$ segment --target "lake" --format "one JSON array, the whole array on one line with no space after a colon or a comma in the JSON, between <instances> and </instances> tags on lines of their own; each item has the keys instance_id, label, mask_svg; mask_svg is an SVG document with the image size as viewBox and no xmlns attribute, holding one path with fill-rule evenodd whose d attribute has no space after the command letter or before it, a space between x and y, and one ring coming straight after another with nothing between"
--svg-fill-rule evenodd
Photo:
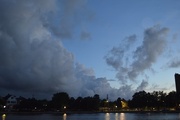
<instances>
[{"instance_id":1,"label":"lake","mask_svg":"<svg viewBox=\"0 0 180 120\"><path fill-rule=\"evenodd\" d=\"M4 120L179 120L180 118L180 113L97 113L93 114L66 114L62 115L56 114L7 114L5 119ZM3 120L3 117L2 119Z\"/></svg>"}]
</instances>

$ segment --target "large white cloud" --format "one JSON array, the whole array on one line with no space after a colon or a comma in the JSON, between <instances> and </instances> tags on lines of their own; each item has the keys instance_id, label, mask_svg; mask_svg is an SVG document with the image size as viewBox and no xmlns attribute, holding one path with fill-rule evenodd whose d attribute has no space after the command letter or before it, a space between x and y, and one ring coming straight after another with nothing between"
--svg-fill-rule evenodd
<instances>
[{"instance_id":1,"label":"large white cloud","mask_svg":"<svg viewBox=\"0 0 180 120\"><path fill-rule=\"evenodd\" d=\"M108 65L112 66L117 72L117 73L116 77L123 83L127 83L128 80L134 80L140 75L144 73L145 73L146 70L151 69L152 66L157 60L164 52L166 48L167 40L167 36L169 29L164 27L161 27L160 25L156 25L154 26L149 28L144 31L144 37L140 46L135 47L135 49L131 49L134 47L132 43L128 41L136 39L135 34L133 38L132 36L128 37L128 38L125 43L123 41L122 43L124 44L120 44L119 47L113 47L106 56L105 59Z\"/></svg>"}]
</instances>

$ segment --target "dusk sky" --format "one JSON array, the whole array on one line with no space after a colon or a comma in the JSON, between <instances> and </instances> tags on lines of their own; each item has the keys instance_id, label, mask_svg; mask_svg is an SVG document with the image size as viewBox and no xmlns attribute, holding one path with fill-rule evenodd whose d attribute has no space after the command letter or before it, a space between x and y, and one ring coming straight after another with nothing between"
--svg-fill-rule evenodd
<instances>
[{"instance_id":1,"label":"dusk sky","mask_svg":"<svg viewBox=\"0 0 180 120\"><path fill-rule=\"evenodd\" d=\"M95 94L99 94L101 98L106 98L107 93L111 101L119 97L127 99L131 99L132 95L136 92L143 90L147 92L160 91L169 92L175 90L174 73L180 73L180 11L180 0L138 0L134 1L130 0L0 0L0 96L11 94L25 96L33 96L41 98L51 98L54 93L61 92L67 92L71 97L86 96L92 96Z\"/></svg>"}]
</instances>

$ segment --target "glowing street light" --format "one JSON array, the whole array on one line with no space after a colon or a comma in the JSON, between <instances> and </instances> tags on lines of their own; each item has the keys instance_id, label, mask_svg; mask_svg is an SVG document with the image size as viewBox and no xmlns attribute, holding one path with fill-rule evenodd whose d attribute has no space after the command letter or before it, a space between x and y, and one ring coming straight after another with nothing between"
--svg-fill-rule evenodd
<instances>
[{"instance_id":1,"label":"glowing street light","mask_svg":"<svg viewBox=\"0 0 180 120\"><path fill-rule=\"evenodd\" d=\"M5 120L6 116L6 114L3 114L2 116L2 120Z\"/></svg>"}]
</instances>

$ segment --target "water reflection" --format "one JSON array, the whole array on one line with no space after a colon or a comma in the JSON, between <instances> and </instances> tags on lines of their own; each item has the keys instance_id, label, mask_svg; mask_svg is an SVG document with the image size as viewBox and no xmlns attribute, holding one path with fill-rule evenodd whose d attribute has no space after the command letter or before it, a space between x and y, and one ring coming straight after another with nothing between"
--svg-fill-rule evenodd
<instances>
[{"instance_id":1,"label":"water reflection","mask_svg":"<svg viewBox=\"0 0 180 120\"><path fill-rule=\"evenodd\" d=\"M66 120L67 116L67 114L65 112L63 115L63 120Z\"/></svg>"},{"instance_id":2,"label":"water reflection","mask_svg":"<svg viewBox=\"0 0 180 120\"><path fill-rule=\"evenodd\" d=\"M88 114L57 114L26 114L22 113L24 114L9 114L6 116L0 116L1 117L0 120L179 120L180 116L180 114L178 113L143 113L106 113Z\"/></svg>"},{"instance_id":3,"label":"water reflection","mask_svg":"<svg viewBox=\"0 0 180 120\"><path fill-rule=\"evenodd\" d=\"M126 120L125 115L125 113L120 113L120 120Z\"/></svg>"},{"instance_id":4,"label":"water reflection","mask_svg":"<svg viewBox=\"0 0 180 120\"><path fill-rule=\"evenodd\" d=\"M179 113L179 117L180 119L180 115Z\"/></svg>"},{"instance_id":5,"label":"water reflection","mask_svg":"<svg viewBox=\"0 0 180 120\"><path fill-rule=\"evenodd\" d=\"M3 114L2 116L2 120L5 120L6 116L6 114Z\"/></svg>"},{"instance_id":6,"label":"water reflection","mask_svg":"<svg viewBox=\"0 0 180 120\"><path fill-rule=\"evenodd\" d=\"M119 114L117 113L115 113L115 120L119 120Z\"/></svg>"},{"instance_id":7,"label":"water reflection","mask_svg":"<svg viewBox=\"0 0 180 120\"><path fill-rule=\"evenodd\" d=\"M107 113L105 115L105 120L110 120L110 115L111 114Z\"/></svg>"},{"instance_id":8,"label":"water reflection","mask_svg":"<svg viewBox=\"0 0 180 120\"><path fill-rule=\"evenodd\" d=\"M126 120L125 113L115 113L115 118L113 119L118 120Z\"/></svg>"}]
</instances>

